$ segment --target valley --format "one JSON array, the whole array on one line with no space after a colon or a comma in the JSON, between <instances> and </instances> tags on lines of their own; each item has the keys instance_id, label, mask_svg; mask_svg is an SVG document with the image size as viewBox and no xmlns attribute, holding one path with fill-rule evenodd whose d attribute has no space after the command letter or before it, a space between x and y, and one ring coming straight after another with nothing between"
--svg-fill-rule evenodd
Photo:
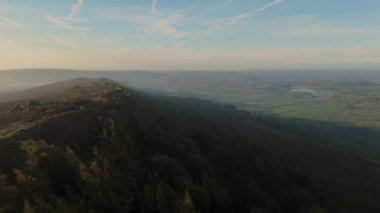
<instances>
[{"instance_id":1,"label":"valley","mask_svg":"<svg viewBox=\"0 0 380 213\"><path fill-rule=\"evenodd\" d=\"M380 96L380 73L373 71L360 72L324 71L312 71L306 72L290 71L222 72L145 72L141 71L117 72L58 70L20 70L0 73L0 82L6 78L8 83L11 75L16 86L27 79L34 85L25 84L24 86L36 86L61 80L83 77L112 79L125 86L151 94L178 97L186 97L207 100L257 114L265 120L303 137L309 137L323 144L325 140L332 141L338 146L348 149L365 158L375 161L380 161L380 116L379 112ZM19 92L9 95L0 92L0 101L7 102L25 97L32 98L40 95L38 90ZM291 92L295 88L308 89L303 91ZM316 92L324 98L315 97L311 92Z\"/></svg>"}]
</instances>

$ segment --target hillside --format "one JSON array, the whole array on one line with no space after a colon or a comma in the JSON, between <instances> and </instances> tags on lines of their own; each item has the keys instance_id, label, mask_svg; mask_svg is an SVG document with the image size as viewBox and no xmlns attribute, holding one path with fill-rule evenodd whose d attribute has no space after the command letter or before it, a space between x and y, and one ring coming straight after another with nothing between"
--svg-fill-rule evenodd
<instances>
[{"instance_id":1,"label":"hillside","mask_svg":"<svg viewBox=\"0 0 380 213\"><path fill-rule=\"evenodd\" d=\"M83 78L53 84L9 95L8 103L0 103L0 212L54 212L58 210L65 212L376 212L380 207L377 199L380 195L380 167L328 141L322 145L310 139L295 135L255 114L197 99L146 95L123 87L117 83L104 79L92 80Z\"/></svg>"}]
</instances>

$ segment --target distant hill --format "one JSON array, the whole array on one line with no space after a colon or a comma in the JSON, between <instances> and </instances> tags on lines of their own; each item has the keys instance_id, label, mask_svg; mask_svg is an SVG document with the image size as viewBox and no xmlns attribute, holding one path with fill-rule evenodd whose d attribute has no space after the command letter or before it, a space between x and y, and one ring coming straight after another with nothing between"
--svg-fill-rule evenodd
<instances>
[{"instance_id":1,"label":"distant hill","mask_svg":"<svg viewBox=\"0 0 380 213\"><path fill-rule=\"evenodd\" d=\"M112 82L106 79L102 79L95 81L93 81L87 78L78 78L73 80L67 81L62 81L29 89L21 90L16 92L8 93L0 95L0 102L9 102L22 100L35 99L57 99L58 97L65 98L69 97L73 94L80 93L79 95L84 96L81 98L89 98L90 95L99 97L103 95L111 90L116 89L112 87L115 86L115 82ZM80 97L73 97L73 99L77 99ZM117 87L121 87L121 85ZM100 92L100 94L97 93Z\"/></svg>"},{"instance_id":2,"label":"distant hill","mask_svg":"<svg viewBox=\"0 0 380 213\"><path fill-rule=\"evenodd\" d=\"M307 137L297 136L281 126L274 125L262 117L248 112L198 99L149 95L132 90L107 79L89 79L81 78L56 83L3 96L10 102L0 104L0 212L133 212L377 212L380 208L377 200L380 195L380 166L357 156L328 141L322 145ZM34 100L34 105L25 104Z\"/></svg>"}]
</instances>

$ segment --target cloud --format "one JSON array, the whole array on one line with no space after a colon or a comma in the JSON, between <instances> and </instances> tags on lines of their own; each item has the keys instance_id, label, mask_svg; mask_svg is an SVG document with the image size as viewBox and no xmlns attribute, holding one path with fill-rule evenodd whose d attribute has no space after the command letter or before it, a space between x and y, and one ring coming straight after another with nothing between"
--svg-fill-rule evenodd
<instances>
[{"instance_id":1,"label":"cloud","mask_svg":"<svg viewBox=\"0 0 380 213\"><path fill-rule=\"evenodd\" d=\"M252 17L257 15L253 12L247 12L245 13L244 13L237 15L226 18L223 18L212 22L212 25L221 25L223 26L228 25L232 25L236 24L241 21Z\"/></svg>"},{"instance_id":2,"label":"cloud","mask_svg":"<svg viewBox=\"0 0 380 213\"><path fill-rule=\"evenodd\" d=\"M4 23L10 26L15 27L20 29L24 29L24 25L18 22L13 20L6 17L0 16L0 23Z\"/></svg>"},{"instance_id":3,"label":"cloud","mask_svg":"<svg viewBox=\"0 0 380 213\"><path fill-rule=\"evenodd\" d=\"M198 39L205 36L216 33L225 31L230 28L228 27L234 26L247 19L256 15L255 13L251 12L248 12L225 18L215 19L217 20L211 20L208 24L207 28L202 29L189 34L192 38L194 40Z\"/></svg>"},{"instance_id":4,"label":"cloud","mask_svg":"<svg viewBox=\"0 0 380 213\"><path fill-rule=\"evenodd\" d=\"M248 19L253 17L275 5L283 2L285 0L276 0L258 9L223 18L207 19L203 19L199 17L188 18L184 16L183 11L178 11L170 14L160 13L157 8L158 0L152 0L152 2L150 10L142 8L132 9L134 10L127 9L123 11L118 10L117 12L104 12L105 15L99 15L103 18L126 21L135 25L137 29L135 35L140 38L143 38L150 35L157 35L167 37L171 39L176 39L177 45L180 38L184 44L218 32L226 32L229 28L241 23ZM207 10L206 13L208 13L231 4L234 0L227 0ZM185 31L180 30L179 26L185 26L191 24L193 29ZM149 12L149 14L144 15L142 14Z\"/></svg>"},{"instance_id":5,"label":"cloud","mask_svg":"<svg viewBox=\"0 0 380 213\"><path fill-rule=\"evenodd\" d=\"M263 12L268 9L276 5L281 3L285 0L274 0L274 1L254 11L245 12L238 15L233 16L225 18L221 18L216 20L211 21L209 24L209 28L198 32L198 36L202 36L218 32L225 30L228 26L233 26L243 21L253 17L257 15L258 13ZM232 2L232 0L223 3L214 8L217 8L225 6Z\"/></svg>"},{"instance_id":6,"label":"cloud","mask_svg":"<svg viewBox=\"0 0 380 213\"><path fill-rule=\"evenodd\" d=\"M86 31L90 29L90 28L77 27L73 26L70 22L72 22L77 14L78 14L84 4L85 0L77 0L76 4L71 5L70 12L67 17L60 17L48 15L44 18L51 23L52 23L61 28L68 30L77 34L81 36L82 37L87 37Z\"/></svg>"},{"instance_id":7,"label":"cloud","mask_svg":"<svg viewBox=\"0 0 380 213\"><path fill-rule=\"evenodd\" d=\"M221 8L226 6L232 3L233 1L234 0L230 0L226 1L218 5L207 10L206 9L206 13L209 13Z\"/></svg>"},{"instance_id":8,"label":"cloud","mask_svg":"<svg viewBox=\"0 0 380 213\"><path fill-rule=\"evenodd\" d=\"M85 0L78 0L77 3L73 4L71 7L70 14L69 12L68 18L72 19L73 18L78 14L80 10L83 5Z\"/></svg>"},{"instance_id":9,"label":"cloud","mask_svg":"<svg viewBox=\"0 0 380 213\"><path fill-rule=\"evenodd\" d=\"M45 18L45 19L61 28L71 31L83 37L86 37L87 35L85 31L88 30L89 30L89 28L85 28L75 27L68 23L68 22L67 18L63 17L59 17L47 15Z\"/></svg>"},{"instance_id":10,"label":"cloud","mask_svg":"<svg viewBox=\"0 0 380 213\"><path fill-rule=\"evenodd\" d=\"M136 35L140 37L143 37L150 34L154 34L163 36L175 39L175 38L179 38L184 37L185 33L178 31L174 25L184 19L181 13L176 13L166 17L152 16L130 16L126 15L122 16L108 16L108 18L123 20L133 23L137 24L139 26Z\"/></svg>"},{"instance_id":11,"label":"cloud","mask_svg":"<svg viewBox=\"0 0 380 213\"><path fill-rule=\"evenodd\" d=\"M186 35L185 34L185 33L178 31L174 25L176 23L182 20L183 20L183 16L180 14L173 14L173 15L166 18L160 18L154 19L147 25L141 28L141 32L156 34L172 38L180 38Z\"/></svg>"},{"instance_id":12,"label":"cloud","mask_svg":"<svg viewBox=\"0 0 380 213\"><path fill-rule=\"evenodd\" d=\"M157 0L152 0L151 12L152 14L156 14L157 12Z\"/></svg>"},{"instance_id":13,"label":"cloud","mask_svg":"<svg viewBox=\"0 0 380 213\"><path fill-rule=\"evenodd\" d=\"M178 31L174 25L179 22L183 20L183 16L181 13L177 12L168 16L158 14L157 5L158 1L156 0L152 0L151 13L153 16L140 17L142 22L146 24L144 26L140 26L138 30L137 35L140 36L143 34L156 34L167 37L172 38L179 38L184 36L184 33ZM136 21L141 23L142 24L139 20Z\"/></svg>"},{"instance_id":14,"label":"cloud","mask_svg":"<svg viewBox=\"0 0 380 213\"><path fill-rule=\"evenodd\" d=\"M191 32L187 32L185 33L187 40L188 38L187 42L197 40L203 37L209 36L209 35L221 32L233 32L230 27L236 26L241 23L248 19L257 15L257 13L253 11L249 12L247 12L232 16L224 18L209 20L206 27Z\"/></svg>"},{"instance_id":15,"label":"cloud","mask_svg":"<svg viewBox=\"0 0 380 213\"><path fill-rule=\"evenodd\" d=\"M266 5L265 5L262 7L256 10L256 12L262 12L276 5L284 2L284 0L274 0L274 1Z\"/></svg>"},{"instance_id":16,"label":"cloud","mask_svg":"<svg viewBox=\"0 0 380 213\"><path fill-rule=\"evenodd\" d=\"M105 12L104 15L100 15L99 17L109 19L124 21L132 24L136 26L137 30L135 35L140 38L142 38L151 35L157 35L166 37L172 39L178 39L184 37L186 33L182 32L177 29L176 25L185 20L182 13L178 11L167 14L163 13L159 13L155 5L156 5L157 1L153 1L151 10L144 9L140 8L128 9L123 11L113 12Z\"/></svg>"}]
</instances>

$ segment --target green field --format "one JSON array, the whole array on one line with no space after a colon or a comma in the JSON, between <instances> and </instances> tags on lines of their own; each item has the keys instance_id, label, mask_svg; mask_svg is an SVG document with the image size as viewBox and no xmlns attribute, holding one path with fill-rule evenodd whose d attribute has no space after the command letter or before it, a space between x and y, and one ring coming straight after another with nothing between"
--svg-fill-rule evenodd
<instances>
[{"instance_id":1,"label":"green field","mask_svg":"<svg viewBox=\"0 0 380 213\"><path fill-rule=\"evenodd\" d=\"M380 74L375 73L373 77L360 79L353 75L333 77L326 75L309 75L293 73L269 73L267 74L259 73L174 73L158 74L154 76L145 75L139 79L132 79L127 82L134 87L154 92L160 91L166 94L182 96L193 96L198 98L209 99L221 103L235 105L237 108L267 115L272 115L287 118L296 118L310 120L336 122L364 127L380 127ZM311 94L307 92L290 92L293 87L301 87L317 91L323 91L329 93L329 96L323 99L316 98Z\"/></svg>"}]
</instances>

